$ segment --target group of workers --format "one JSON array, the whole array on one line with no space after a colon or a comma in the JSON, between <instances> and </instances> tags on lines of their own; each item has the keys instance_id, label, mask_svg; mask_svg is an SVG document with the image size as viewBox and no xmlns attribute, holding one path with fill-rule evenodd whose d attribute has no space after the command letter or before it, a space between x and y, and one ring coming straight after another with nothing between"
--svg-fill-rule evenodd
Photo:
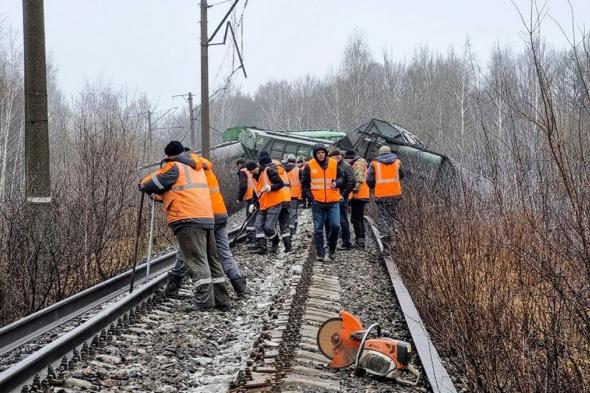
<instances>
[{"instance_id":1,"label":"group of workers","mask_svg":"<svg viewBox=\"0 0 590 393\"><path fill-rule=\"evenodd\" d=\"M399 159L387 145L381 146L378 155L369 163L351 150L344 153L334 147L328 148L322 144L316 144L308 161L290 154L281 161L274 159L265 151L259 152L258 161L237 160L239 185L238 201L246 203L247 220L246 225L248 248L261 255L277 252L282 240L285 253L293 250L292 237L297 232L299 206L311 205L313 221L313 238L318 261L335 260L339 237L341 239L340 250L348 250L354 247L365 249L364 211L372 190L379 211L378 223L381 230L387 232L397 214L397 206L402 193L401 183L404 173ZM141 191L151 194L154 200L162 202L168 223L178 242L177 265L169 272L166 295L177 296L183 277L188 273L193 278L195 301L186 311L229 310L230 299L225 283L225 274L240 298L246 291L246 280L230 250L226 226L228 214L211 162L186 148L179 141L172 141L165 148L165 158L160 169L142 179L139 186ZM348 216L348 210L356 239L353 246ZM327 240L328 256L326 256L325 239Z\"/></svg>"}]
</instances>

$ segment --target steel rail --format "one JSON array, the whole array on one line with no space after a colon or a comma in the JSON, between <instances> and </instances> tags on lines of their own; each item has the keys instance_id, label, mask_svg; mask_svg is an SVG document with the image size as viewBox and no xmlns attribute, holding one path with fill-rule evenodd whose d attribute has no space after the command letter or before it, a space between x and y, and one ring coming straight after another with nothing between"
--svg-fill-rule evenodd
<instances>
[{"instance_id":1,"label":"steel rail","mask_svg":"<svg viewBox=\"0 0 590 393\"><path fill-rule=\"evenodd\" d=\"M59 361L74 349L90 340L111 323L147 299L160 287L166 282L166 275L161 275L148 283L110 307L63 336L59 338L27 358L0 374L0 392L7 392L15 391L21 388L49 365Z\"/></svg>"},{"instance_id":2,"label":"steel rail","mask_svg":"<svg viewBox=\"0 0 590 393\"><path fill-rule=\"evenodd\" d=\"M0 357L13 349L26 343L62 324L119 295L128 289L131 276L131 270L127 271L52 305L14 322L0 329ZM171 268L174 263L175 251L153 260L151 264L151 274L155 276L164 272ZM136 280L145 279L147 264L143 263L136 270Z\"/></svg>"},{"instance_id":3,"label":"steel rail","mask_svg":"<svg viewBox=\"0 0 590 393\"><path fill-rule=\"evenodd\" d=\"M72 330L15 365L0 373L0 392L9 392L22 387L28 383L46 367L59 360L64 356L96 335L109 324L145 300L166 282L166 272L174 265L176 252L171 252L152 261L150 267L152 279L146 284L139 287L137 291L127 296L86 322ZM28 342L54 328L127 291L131 277L131 269L119 275L37 312L0 329L0 355ZM145 277L148 264L144 263L136 269L136 277L138 281ZM228 231L228 238L233 241L239 231L239 227ZM240 234L238 240L244 238L245 234Z\"/></svg>"},{"instance_id":4,"label":"steel rail","mask_svg":"<svg viewBox=\"0 0 590 393\"><path fill-rule=\"evenodd\" d=\"M371 228L372 232L380 251L383 260L386 266L399 303L415 347L420 359L428 380L434 393L457 393L455 386L442 362L438 353L413 302L411 295L403 282L399 271L391 256L384 254L384 246L382 242L380 233L373 220L369 217L365 217Z\"/></svg>"}]
</instances>

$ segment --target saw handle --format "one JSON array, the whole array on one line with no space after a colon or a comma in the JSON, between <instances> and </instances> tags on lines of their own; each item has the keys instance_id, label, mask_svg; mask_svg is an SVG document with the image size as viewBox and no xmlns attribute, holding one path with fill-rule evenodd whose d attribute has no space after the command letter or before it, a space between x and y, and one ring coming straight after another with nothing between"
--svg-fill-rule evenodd
<instances>
[{"instance_id":1,"label":"saw handle","mask_svg":"<svg viewBox=\"0 0 590 393\"><path fill-rule=\"evenodd\" d=\"M369 328L365 330L360 343L359 349L357 352L355 360L354 371L355 375L358 375L360 373L358 365L359 365L359 361L361 357L364 350L364 345L369 335L373 329L377 329L377 331L378 337L381 333L381 330L380 325L376 323L369 326ZM361 333L362 331L361 332L357 332L357 333Z\"/></svg>"},{"instance_id":2,"label":"saw handle","mask_svg":"<svg viewBox=\"0 0 590 393\"><path fill-rule=\"evenodd\" d=\"M414 375L415 379L411 380L406 379L401 376L402 375L397 375L393 376L393 379L397 382L403 384L407 386L416 386L418 383L420 379L420 374L418 370L413 366L409 364L404 368L407 370L413 375ZM399 369L395 369L397 370L391 370L395 372L398 371L402 371Z\"/></svg>"}]
</instances>

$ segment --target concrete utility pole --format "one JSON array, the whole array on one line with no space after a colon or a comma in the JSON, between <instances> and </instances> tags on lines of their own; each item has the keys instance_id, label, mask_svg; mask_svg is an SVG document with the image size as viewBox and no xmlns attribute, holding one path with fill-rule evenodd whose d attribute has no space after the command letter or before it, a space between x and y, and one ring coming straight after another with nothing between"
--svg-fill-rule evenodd
<instances>
[{"instance_id":1,"label":"concrete utility pole","mask_svg":"<svg viewBox=\"0 0 590 393\"><path fill-rule=\"evenodd\" d=\"M196 149L196 139L194 123L195 123L194 115L193 102L193 96L191 92L188 93L189 115L189 123L191 147L192 149Z\"/></svg>"},{"instance_id":2,"label":"concrete utility pole","mask_svg":"<svg viewBox=\"0 0 590 393\"><path fill-rule=\"evenodd\" d=\"M47 98L46 62L44 26L44 0L23 0L24 67L25 128L26 196L29 203L51 203L50 177L50 169Z\"/></svg>"},{"instance_id":3,"label":"concrete utility pole","mask_svg":"<svg viewBox=\"0 0 590 393\"><path fill-rule=\"evenodd\" d=\"M210 144L209 121L209 102L208 67L208 40L207 13L208 4L206 0L201 0L201 143L202 155L206 158L210 158Z\"/></svg>"}]
</instances>

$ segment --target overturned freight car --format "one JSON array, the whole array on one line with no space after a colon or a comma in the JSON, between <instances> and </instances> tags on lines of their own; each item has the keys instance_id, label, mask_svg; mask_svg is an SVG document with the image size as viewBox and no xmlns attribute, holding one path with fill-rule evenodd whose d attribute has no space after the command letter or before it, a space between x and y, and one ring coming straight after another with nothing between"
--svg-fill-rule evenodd
<instances>
[{"instance_id":1,"label":"overturned freight car","mask_svg":"<svg viewBox=\"0 0 590 393\"><path fill-rule=\"evenodd\" d=\"M261 151L268 151L273 159L282 159L285 154L293 154L297 156L310 157L313 144L320 143L336 146L344 150L353 149L360 155L368 159L372 159L382 145L388 144L402 161L407 172L422 178L437 179L443 174L454 174L452 162L444 155L430 151L424 146L414 134L400 126L377 119L373 119L351 131L346 131L330 129L284 130L266 130L255 127L236 127L228 129L224 134L224 142L229 143L236 141L241 144L246 158L255 160Z\"/></svg>"}]
</instances>

